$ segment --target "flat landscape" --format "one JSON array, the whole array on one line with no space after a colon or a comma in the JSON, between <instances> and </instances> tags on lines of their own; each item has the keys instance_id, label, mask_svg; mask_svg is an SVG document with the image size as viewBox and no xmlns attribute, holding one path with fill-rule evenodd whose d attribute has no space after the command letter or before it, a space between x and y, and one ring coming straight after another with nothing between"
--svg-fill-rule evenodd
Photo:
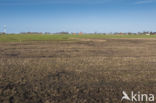
<instances>
[{"instance_id":1,"label":"flat landscape","mask_svg":"<svg viewBox=\"0 0 156 103\"><path fill-rule=\"evenodd\" d=\"M146 35L138 36L134 35L130 36L94 35L71 36L67 35L8 35L0 35L0 103L120 103L122 96L122 91L126 91L128 94L132 91L136 92L156 94L156 36L144 36ZM124 100L123 103L132 103Z\"/></svg>"}]
</instances>

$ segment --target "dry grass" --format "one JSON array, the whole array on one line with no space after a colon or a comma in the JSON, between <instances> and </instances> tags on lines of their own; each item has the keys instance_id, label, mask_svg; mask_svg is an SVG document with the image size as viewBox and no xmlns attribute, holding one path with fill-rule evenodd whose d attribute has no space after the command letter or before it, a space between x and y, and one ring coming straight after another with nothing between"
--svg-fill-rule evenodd
<instances>
[{"instance_id":1,"label":"dry grass","mask_svg":"<svg viewBox=\"0 0 156 103\"><path fill-rule=\"evenodd\" d=\"M128 92L132 91L139 91L143 93L151 93L156 94L156 67L156 40L149 39L145 40L139 39L110 39L100 40L100 43L97 39L95 40L67 41L54 41L26 42L18 43L14 42L10 43L0 43L0 103L121 103L122 91L124 90Z\"/></svg>"}]
</instances>

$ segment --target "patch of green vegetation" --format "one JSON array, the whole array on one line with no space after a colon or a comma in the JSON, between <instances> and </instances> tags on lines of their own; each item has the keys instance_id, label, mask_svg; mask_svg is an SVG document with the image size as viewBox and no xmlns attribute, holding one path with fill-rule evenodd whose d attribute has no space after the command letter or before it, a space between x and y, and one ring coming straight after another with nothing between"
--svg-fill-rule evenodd
<instances>
[{"instance_id":1,"label":"patch of green vegetation","mask_svg":"<svg viewBox=\"0 0 156 103\"><path fill-rule=\"evenodd\" d=\"M118 38L116 39L123 38L156 38L156 35L149 35L151 36L147 35L104 35L100 34L102 35L98 34L92 34L88 35L77 35L76 37L76 35L72 37L85 38L95 39L93 38L98 39L103 39L101 38L108 39L113 39Z\"/></svg>"},{"instance_id":2,"label":"patch of green vegetation","mask_svg":"<svg viewBox=\"0 0 156 103\"><path fill-rule=\"evenodd\" d=\"M29 34L10 34L8 35L0 35L0 42L16 42L31 41L44 41L55 40L53 41L58 40L71 40L75 38L82 38L86 39L84 38L95 39L107 39L111 38L109 39L122 38L156 38L156 35L152 35L148 36L149 35L109 35L91 34L77 35L65 34L67 35L60 34L50 35L46 35L42 34L44 35L32 34L33 35Z\"/></svg>"},{"instance_id":3,"label":"patch of green vegetation","mask_svg":"<svg viewBox=\"0 0 156 103\"><path fill-rule=\"evenodd\" d=\"M70 38L66 35L37 35L33 34L35 35L32 35L28 34L30 35L26 34L11 34L7 35L0 35L0 41L3 42L16 42L31 41L41 41L56 40L67 40Z\"/></svg>"}]
</instances>

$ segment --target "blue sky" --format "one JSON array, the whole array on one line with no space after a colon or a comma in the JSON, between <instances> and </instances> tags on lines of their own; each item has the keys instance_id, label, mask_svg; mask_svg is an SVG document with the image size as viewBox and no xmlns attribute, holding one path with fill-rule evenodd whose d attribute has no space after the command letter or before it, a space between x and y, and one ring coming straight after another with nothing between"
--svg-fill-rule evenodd
<instances>
[{"instance_id":1,"label":"blue sky","mask_svg":"<svg viewBox=\"0 0 156 103\"><path fill-rule=\"evenodd\" d=\"M58 32L62 31L73 32L107 32L105 33L114 32L134 32L151 31L156 32L156 0L0 0L0 32L4 31L3 30L3 25L7 25L7 33L32 32Z\"/></svg>"}]
</instances>

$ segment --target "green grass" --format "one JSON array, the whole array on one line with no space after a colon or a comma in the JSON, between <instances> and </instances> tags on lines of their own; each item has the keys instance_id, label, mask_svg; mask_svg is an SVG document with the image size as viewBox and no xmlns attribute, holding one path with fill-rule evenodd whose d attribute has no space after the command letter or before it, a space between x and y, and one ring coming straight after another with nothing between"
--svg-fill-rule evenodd
<instances>
[{"instance_id":1,"label":"green grass","mask_svg":"<svg viewBox=\"0 0 156 103\"><path fill-rule=\"evenodd\" d=\"M30 35L26 34L28 35L22 34L16 34L18 35L13 34L11 35L0 35L0 42L15 42L30 41L41 41L56 40L67 40L70 38L68 36L64 35Z\"/></svg>"},{"instance_id":2,"label":"green grass","mask_svg":"<svg viewBox=\"0 0 156 103\"><path fill-rule=\"evenodd\" d=\"M118 38L116 39L121 38L156 38L156 35L150 35L152 36L144 35L105 35L93 34L87 35L89 34L79 35L66 35L68 34L64 35L63 34L51 35L36 35L32 34L34 35L26 34L10 34L8 35L0 35L0 42L16 42L31 41L42 41L57 40L72 40L74 38L81 38L100 39L105 38L103 39L115 38L113 39Z\"/></svg>"},{"instance_id":3,"label":"green grass","mask_svg":"<svg viewBox=\"0 0 156 103\"><path fill-rule=\"evenodd\" d=\"M93 38L98 39L102 38L101 39L103 38L106 39L113 39L118 38L116 39L121 38L156 38L156 35L149 35L151 36L147 35L101 35L97 34L93 34L91 35L82 35L74 36L72 37L82 38L86 38L95 39Z\"/></svg>"}]
</instances>

